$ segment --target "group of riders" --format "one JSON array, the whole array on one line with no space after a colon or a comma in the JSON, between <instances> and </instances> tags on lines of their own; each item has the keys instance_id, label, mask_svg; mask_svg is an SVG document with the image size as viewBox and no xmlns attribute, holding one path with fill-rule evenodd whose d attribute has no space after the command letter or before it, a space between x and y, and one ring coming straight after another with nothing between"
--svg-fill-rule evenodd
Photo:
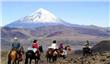
<instances>
[{"instance_id":1,"label":"group of riders","mask_svg":"<svg viewBox=\"0 0 110 64\"><path fill-rule=\"evenodd\" d=\"M56 41L57 40L53 40L52 44L50 44L52 45L47 48L50 49L57 50L58 49L64 52L61 54L64 55L64 58L68 57L67 56L67 47L71 47L69 46L65 46L64 48L64 43L60 43L59 46L57 46ZM15 37L13 43L12 44L12 48L10 49L15 50L16 50L17 54L18 57L18 55L21 56L22 56L22 54L20 55L19 52L20 51L22 50L24 54L24 49L19 40L17 37ZM40 56L41 51L39 50L40 46L38 40L33 40L32 46L31 49L27 49L30 50L32 50L35 54L35 56ZM87 41L83 48L90 48L89 43L89 41ZM10 50L10 52L9 55L11 52ZM42 50L42 52L43 52L43 51ZM22 59L21 58L21 60L22 60Z\"/></svg>"}]
</instances>

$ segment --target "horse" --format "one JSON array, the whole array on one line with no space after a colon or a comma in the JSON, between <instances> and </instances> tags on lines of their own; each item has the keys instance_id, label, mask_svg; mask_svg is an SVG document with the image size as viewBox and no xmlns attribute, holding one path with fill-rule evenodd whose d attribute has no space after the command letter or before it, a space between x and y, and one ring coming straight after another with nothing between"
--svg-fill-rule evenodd
<instances>
[{"instance_id":1,"label":"horse","mask_svg":"<svg viewBox=\"0 0 110 64\"><path fill-rule=\"evenodd\" d=\"M51 62L53 50L52 48L49 48L46 53L47 62Z\"/></svg>"},{"instance_id":2,"label":"horse","mask_svg":"<svg viewBox=\"0 0 110 64\"><path fill-rule=\"evenodd\" d=\"M18 64L19 64L19 62L23 61L23 56L25 52L24 53L24 48L22 46L18 52L18 62L19 60Z\"/></svg>"},{"instance_id":3,"label":"horse","mask_svg":"<svg viewBox=\"0 0 110 64\"><path fill-rule=\"evenodd\" d=\"M24 59L22 57L24 53L23 47L21 47L17 52L17 50L13 48L8 55L8 64L17 64L15 63L19 64L19 62L20 62Z\"/></svg>"},{"instance_id":4,"label":"horse","mask_svg":"<svg viewBox=\"0 0 110 64\"><path fill-rule=\"evenodd\" d=\"M36 54L33 50L28 50L26 53L25 64L28 64L28 60L30 59L30 63L31 64L31 62L34 58L35 62L35 64L37 63L38 64L38 62L40 59L40 54L38 54L39 50L37 50L37 57Z\"/></svg>"},{"instance_id":5,"label":"horse","mask_svg":"<svg viewBox=\"0 0 110 64\"><path fill-rule=\"evenodd\" d=\"M68 44L66 47L65 45L65 50L70 51L71 51L71 48Z\"/></svg>"},{"instance_id":6,"label":"horse","mask_svg":"<svg viewBox=\"0 0 110 64\"><path fill-rule=\"evenodd\" d=\"M59 58L63 57L64 60L66 57L63 50L59 49L55 49L49 48L46 54L47 60L47 62L56 62L57 60L57 58Z\"/></svg>"},{"instance_id":7,"label":"horse","mask_svg":"<svg viewBox=\"0 0 110 64\"><path fill-rule=\"evenodd\" d=\"M59 50L58 49L54 49L52 53L52 62L56 62L58 57L60 54Z\"/></svg>"},{"instance_id":8,"label":"horse","mask_svg":"<svg viewBox=\"0 0 110 64\"><path fill-rule=\"evenodd\" d=\"M67 51L64 49L58 49L59 55L58 53L58 57L63 57L61 58L65 59L67 55Z\"/></svg>"},{"instance_id":9,"label":"horse","mask_svg":"<svg viewBox=\"0 0 110 64\"><path fill-rule=\"evenodd\" d=\"M87 47L84 47L83 50L83 56L87 56L91 55L92 57L92 52L91 48Z\"/></svg>"},{"instance_id":10,"label":"horse","mask_svg":"<svg viewBox=\"0 0 110 64\"><path fill-rule=\"evenodd\" d=\"M12 49L8 55L8 64L15 64L17 60L17 51L14 49Z\"/></svg>"}]
</instances>

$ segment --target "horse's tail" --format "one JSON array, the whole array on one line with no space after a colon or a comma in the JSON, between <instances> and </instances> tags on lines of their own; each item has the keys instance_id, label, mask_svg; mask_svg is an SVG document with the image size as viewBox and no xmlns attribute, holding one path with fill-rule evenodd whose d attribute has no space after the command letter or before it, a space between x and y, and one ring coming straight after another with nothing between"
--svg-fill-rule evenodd
<instances>
[{"instance_id":1,"label":"horse's tail","mask_svg":"<svg viewBox=\"0 0 110 64\"><path fill-rule=\"evenodd\" d=\"M9 52L8 55L8 64L11 64L11 60L10 53L12 52Z\"/></svg>"}]
</instances>

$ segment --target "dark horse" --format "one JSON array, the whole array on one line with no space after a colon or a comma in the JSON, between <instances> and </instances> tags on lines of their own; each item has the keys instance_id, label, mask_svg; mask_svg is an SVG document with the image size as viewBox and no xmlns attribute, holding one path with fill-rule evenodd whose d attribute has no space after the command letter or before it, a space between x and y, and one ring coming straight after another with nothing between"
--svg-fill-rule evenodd
<instances>
[{"instance_id":1,"label":"dark horse","mask_svg":"<svg viewBox=\"0 0 110 64\"><path fill-rule=\"evenodd\" d=\"M23 58L24 50L22 46L18 51L16 49L12 49L8 55L8 64L19 64L19 62L23 60Z\"/></svg>"},{"instance_id":2,"label":"dark horse","mask_svg":"<svg viewBox=\"0 0 110 64\"><path fill-rule=\"evenodd\" d=\"M91 55L92 57L92 52L91 48L87 47L84 47L83 50L83 56L90 56Z\"/></svg>"},{"instance_id":3,"label":"dark horse","mask_svg":"<svg viewBox=\"0 0 110 64\"><path fill-rule=\"evenodd\" d=\"M66 57L64 50L64 49L58 49L59 55L58 53L58 57L65 59ZM65 51L66 51L67 50L65 50Z\"/></svg>"},{"instance_id":4,"label":"dark horse","mask_svg":"<svg viewBox=\"0 0 110 64\"><path fill-rule=\"evenodd\" d=\"M30 59L30 63L31 64L31 62L34 58L35 62L35 64L37 63L38 64L38 61L40 60L40 56L39 52L38 54L39 50L37 50L37 55L36 57L36 52L35 54L33 50L28 50L26 53L25 64L28 64L28 60Z\"/></svg>"},{"instance_id":5,"label":"dark horse","mask_svg":"<svg viewBox=\"0 0 110 64\"><path fill-rule=\"evenodd\" d=\"M57 57L59 56L59 52L58 49L55 49L49 48L46 54L47 60L47 62L53 62L57 61Z\"/></svg>"},{"instance_id":6,"label":"dark horse","mask_svg":"<svg viewBox=\"0 0 110 64\"><path fill-rule=\"evenodd\" d=\"M32 59L36 60L35 61L35 64L37 63L38 64L38 62L40 59L40 55L36 56L33 50L28 50L26 53L25 64L28 64L28 63L28 59L30 59L30 63L29 64L32 64L31 63Z\"/></svg>"}]
</instances>

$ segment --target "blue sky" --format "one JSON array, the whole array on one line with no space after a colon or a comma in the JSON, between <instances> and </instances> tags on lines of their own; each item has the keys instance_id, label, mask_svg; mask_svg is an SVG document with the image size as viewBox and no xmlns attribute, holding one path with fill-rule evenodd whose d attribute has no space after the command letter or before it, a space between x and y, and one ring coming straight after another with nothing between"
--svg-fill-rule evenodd
<instances>
[{"instance_id":1,"label":"blue sky","mask_svg":"<svg viewBox=\"0 0 110 64\"><path fill-rule=\"evenodd\" d=\"M20 18L30 14L36 10L40 8L43 8L48 10L54 14L56 16L70 23L84 25L95 25L104 27L108 27L109 23L109 3L106 1L90 1L92 2L86 1L65 1L57 2L59 1L51 2L53 1L48 2L50 1L45 2L41 1L30 2L22 1L4 1L6 2L2 2L2 25L5 25L10 23Z\"/></svg>"}]
</instances>

